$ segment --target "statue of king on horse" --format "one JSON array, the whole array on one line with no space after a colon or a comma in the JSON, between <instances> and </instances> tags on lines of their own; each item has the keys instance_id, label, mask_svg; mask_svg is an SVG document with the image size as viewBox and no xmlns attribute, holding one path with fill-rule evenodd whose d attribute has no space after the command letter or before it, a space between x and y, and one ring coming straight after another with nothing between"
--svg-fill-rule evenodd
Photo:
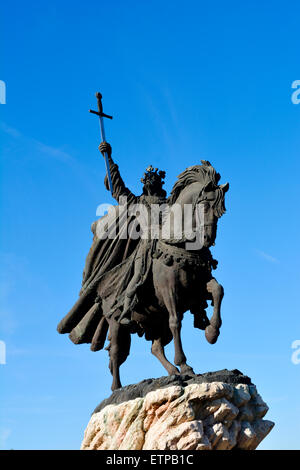
<instances>
[{"instance_id":1,"label":"statue of king on horse","mask_svg":"<svg viewBox=\"0 0 300 470\"><path fill-rule=\"evenodd\" d=\"M181 341L181 325L184 313L190 311L194 316L194 327L204 330L207 341L213 345L217 340L221 325L221 303L223 296L223 288L212 275L212 271L218 263L213 258L209 248L215 243L218 219L225 213L225 194L229 188L229 183L219 185L220 176L208 161L201 161L201 165L191 166L180 174L168 198L163 188L165 172L149 166L142 179L143 189L141 196L136 196L125 186L117 166L112 159L111 147L105 140L103 117L112 118L102 112L101 93L97 93L98 111L90 111L99 116L102 139L99 149L105 159L107 170L105 184L119 204L92 224L93 242L86 260L79 298L68 314L62 319L57 328L59 333L69 333L69 337L75 344L90 343L92 351L102 350L108 338L109 367L113 376L112 391L121 387L119 369L130 353L131 334L137 334L152 342L151 352L157 357L169 374L194 374L192 367L188 365ZM164 347L174 339L175 356L173 365L165 356ZM213 313L209 320L206 313L207 301L211 301Z\"/></svg>"},{"instance_id":2,"label":"statue of king on horse","mask_svg":"<svg viewBox=\"0 0 300 470\"><path fill-rule=\"evenodd\" d=\"M161 362L169 374L194 373L187 363L182 347L180 333L183 314L189 310L194 316L194 326L204 330L206 338L211 344L217 341L221 324L220 307L224 289L211 274L217 263L213 258L209 249L215 242L218 218L225 212L224 197L229 185L218 185L220 176L208 161L202 161L202 165L190 167L180 174L168 199L163 188L165 173L149 167L143 177L143 191L141 196L136 196L126 187L112 158L110 145L104 142L99 146L101 153L107 152L114 198L118 201L126 200L126 211L120 211L120 205L115 208L113 220L106 215L92 225L94 240L86 261L79 299L69 313L63 318L58 327L59 333L70 333L70 338L75 344L90 343L93 351L102 350L107 336L109 340L110 369L113 376L112 390L121 387L119 368L129 354L131 334L136 333L152 341L152 352ZM175 363L180 370L168 361L164 353L164 348L173 338L175 347ZM215 310L209 321L206 314L207 300L211 300ZM153 208L162 208L159 219L153 222ZM102 230L98 230L98 224L106 225L105 238ZM113 224L114 237L107 236ZM189 215L188 231L184 225ZM140 218L144 208L146 216ZM107 176L104 183L108 187Z\"/></svg>"}]
</instances>

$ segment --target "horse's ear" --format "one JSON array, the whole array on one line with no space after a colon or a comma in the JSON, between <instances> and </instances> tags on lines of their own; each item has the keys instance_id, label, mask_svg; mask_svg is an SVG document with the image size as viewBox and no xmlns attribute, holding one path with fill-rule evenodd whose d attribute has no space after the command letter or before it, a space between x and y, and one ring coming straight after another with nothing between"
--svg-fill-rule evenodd
<instances>
[{"instance_id":1,"label":"horse's ear","mask_svg":"<svg viewBox=\"0 0 300 470\"><path fill-rule=\"evenodd\" d=\"M205 166L211 166L211 163L210 162L205 160L201 160L202 165Z\"/></svg>"},{"instance_id":2,"label":"horse's ear","mask_svg":"<svg viewBox=\"0 0 300 470\"><path fill-rule=\"evenodd\" d=\"M222 188L223 193L226 193L229 189L229 184L227 181L227 183L220 185L221 190Z\"/></svg>"}]
</instances>

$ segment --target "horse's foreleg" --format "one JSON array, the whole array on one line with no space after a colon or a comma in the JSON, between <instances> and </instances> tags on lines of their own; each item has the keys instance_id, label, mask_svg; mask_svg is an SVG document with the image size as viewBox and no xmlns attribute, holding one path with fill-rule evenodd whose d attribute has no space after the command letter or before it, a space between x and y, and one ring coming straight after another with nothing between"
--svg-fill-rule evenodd
<instances>
[{"instance_id":1,"label":"horse's foreleg","mask_svg":"<svg viewBox=\"0 0 300 470\"><path fill-rule=\"evenodd\" d=\"M209 343L214 344L217 340L219 335L219 331L222 324L221 315L221 304L224 294L224 290L222 286L213 278L207 284L207 291L211 294L213 302L214 307L212 316L210 320L210 325L207 326L205 330L205 337Z\"/></svg>"},{"instance_id":2,"label":"horse's foreleg","mask_svg":"<svg viewBox=\"0 0 300 470\"><path fill-rule=\"evenodd\" d=\"M179 318L179 314L177 313L174 288L173 290L170 286L165 290L164 302L165 300L165 305L169 313L169 327L171 331L173 337L175 350L175 356L174 360L175 364L179 366L182 374L194 374L193 370L186 362L186 357L183 351L182 343L181 338L181 318Z\"/></svg>"},{"instance_id":3,"label":"horse's foreleg","mask_svg":"<svg viewBox=\"0 0 300 470\"><path fill-rule=\"evenodd\" d=\"M157 357L163 366L167 371L169 375L176 375L180 374L179 370L171 363L168 361L165 355L164 348L162 344L161 338L160 338L153 340L151 350L152 354L156 357Z\"/></svg>"},{"instance_id":4,"label":"horse's foreleg","mask_svg":"<svg viewBox=\"0 0 300 470\"><path fill-rule=\"evenodd\" d=\"M153 278L156 295L160 305L165 307L168 313L168 318L169 328L173 338L175 350L175 358L174 360L175 364L179 366L182 374L194 374L193 370L186 362L186 357L183 351L181 339L181 324L182 316L177 311L176 287L179 283L177 277L178 273L176 268L167 266L159 260L154 259L153 266Z\"/></svg>"}]
</instances>

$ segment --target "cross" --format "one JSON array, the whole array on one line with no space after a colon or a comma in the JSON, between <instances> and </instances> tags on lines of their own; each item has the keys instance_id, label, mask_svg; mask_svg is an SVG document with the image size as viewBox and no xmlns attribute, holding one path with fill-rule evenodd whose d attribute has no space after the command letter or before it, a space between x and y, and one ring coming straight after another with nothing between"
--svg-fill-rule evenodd
<instances>
[{"instance_id":1,"label":"cross","mask_svg":"<svg viewBox=\"0 0 300 470\"><path fill-rule=\"evenodd\" d=\"M106 118L112 119L113 117L109 115L103 113L102 98L101 92L97 92L96 95L97 100L98 104L98 112L93 110L89 110L89 112L95 114L99 116L100 125L101 141L104 142L106 141L105 134L105 132L103 120L104 116ZM106 152L105 151L104 155L107 174L109 187L112 195L113 193L113 189L109 166L108 156Z\"/></svg>"}]
</instances>

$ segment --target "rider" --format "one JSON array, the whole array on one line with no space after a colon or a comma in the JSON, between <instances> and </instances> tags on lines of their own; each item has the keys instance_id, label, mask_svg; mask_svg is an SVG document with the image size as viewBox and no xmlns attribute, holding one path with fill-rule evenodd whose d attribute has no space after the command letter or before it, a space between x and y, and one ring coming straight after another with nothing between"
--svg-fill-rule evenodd
<instances>
[{"instance_id":1,"label":"rider","mask_svg":"<svg viewBox=\"0 0 300 470\"><path fill-rule=\"evenodd\" d=\"M137 204L141 204L145 205L147 209L151 209L151 204L160 205L166 203L166 192L163 188L165 173L164 171L159 171L151 166L147 168L141 181L143 184L143 191L141 196L135 196L125 185L121 177L117 166L113 161L111 154L111 146L106 142L102 142L99 147L102 154L107 153L113 189L112 194L115 199L119 202L120 196L126 196L128 205ZM131 325L131 320L132 303L135 296L136 290L142 283L146 268L147 263L146 259L151 253L153 244L151 239L146 238L139 241L134 258L134 272L132 277L126 288L123 304L123 310L118 320L122 325ZM106 175L105 182L106 187L108 190L108 180Z\"/></svg>"}]
</instances>

